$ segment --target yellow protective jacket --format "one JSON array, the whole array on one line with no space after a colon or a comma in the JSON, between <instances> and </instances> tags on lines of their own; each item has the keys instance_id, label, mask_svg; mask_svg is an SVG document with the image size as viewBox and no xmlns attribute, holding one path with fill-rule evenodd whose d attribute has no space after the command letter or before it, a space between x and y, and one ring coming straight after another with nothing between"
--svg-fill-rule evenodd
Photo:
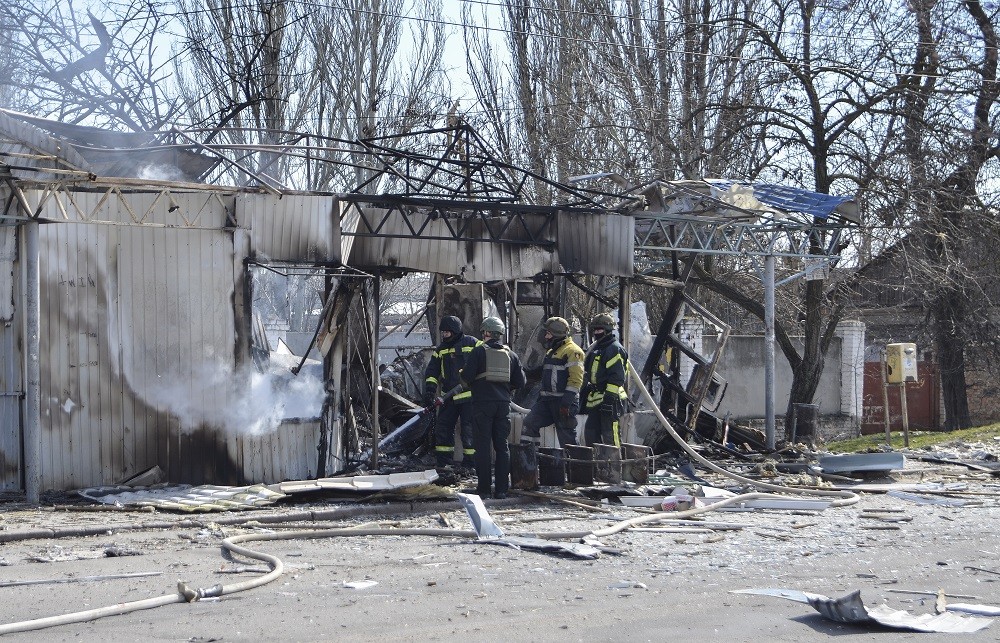
<instances>
[{"instance_id":1,"label":"yellow protective jacket","mask_svg":"<svg viewBox=\"0 0 1000 643\"><path fill-rule=\"evenodd\" d=\"M544 397L562 396L566 392L579 393L584 381L584 352L581 347L576 344L571 337L566 337L558 344L547 350L543 364L540 395Z\"/></svg>"},{"instance_id":2,"label":"yellow protective jacket","mask_svg":"<svg viewBox=\"0 0 1000 643\"><path fill-rule=\"evenodd\" d=\"M593 344L587 353L585 362L586 382L588 393L585 405L585 409L592 409L601 405L606 395L611 395L623 400L628 397L624 387L629 366L628 361L628 355L613 333L608 333L601 339Z\"/></svg>"}]
</instances>

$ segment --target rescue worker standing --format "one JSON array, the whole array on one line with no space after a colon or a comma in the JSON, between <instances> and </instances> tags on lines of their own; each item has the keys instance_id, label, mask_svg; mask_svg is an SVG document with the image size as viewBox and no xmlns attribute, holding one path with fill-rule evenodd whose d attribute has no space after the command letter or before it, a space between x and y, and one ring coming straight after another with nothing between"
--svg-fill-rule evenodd
<instances>
[{"instance_id":1,"label":"rescue worker standing","mask_svg":"<svg viewBox=\"0 0 1000 643\"><path fill-rule=\"evenodd\" d=\"M471 391L472 397L477 494L485 499L491 496L491 478L493 482L492 497L499 499L506 498L510 483L510 458L508 443L511 425L510 420L511 391L524 386L525 376L519 359L513 351L502 344L505 328L503 321L496 317L488 317L481 322L482 342L472 350L461 373L463 384ZM491 464L491 444L495 455L495 472Z\"/></svg>"},{"instance_id":2,"label":"rescue worker standing","mask_svg":"<svg viewBox=\"0 0 1000 643\"><path fill-rule=\"evenodd\" d=\"M615 321L611 315L603 313L594 317L590 325L591 334L595 341L587 352L584 366L586 382L583 390L586 395L585 408L587 415L585 427L585 439L588 446L596 443L621 445L619 421L624 411L627 395L624 387L628 368L628 354L614 335Z\"/></svg>"},{"instance_id":3,"label":"rescue worker standing","mask_svg":"<svg viewBox=\"0 0 1000 643\"><path fill-rule=\"evenodd\" d=\"M570 326L567 320L561 317L550 317L544 324L547 349L543 364L539 397L524 420L521 442L540 444L540 429L554 423L560 447L564 447L568 444L577 444L576 427L580 403L579 396L584 377L584 352L570 336Z\"/></svg>"},{"instance_id":4,"label":"rescue worker standing","mask_svg":"<svg viewBox=\"0 0 1000 643\"><path fill-rule=\"evenodd\" d=\"M442 395L460 384L459 374L473 348L479 343L477 339L463 333L461 320L455 316L445 316L439 323L441 343L432 354L425 371L424 405L430 406L438 395ZM438 410L435 428L436 445L435 450L437 468L454 464L455 431L456 423L460 420L463 451L462 465L471 468L475 450L473 444L472 409L469 403L471 396L470 391L464 391L444 401Z\"/></svg>"}]
</instances>

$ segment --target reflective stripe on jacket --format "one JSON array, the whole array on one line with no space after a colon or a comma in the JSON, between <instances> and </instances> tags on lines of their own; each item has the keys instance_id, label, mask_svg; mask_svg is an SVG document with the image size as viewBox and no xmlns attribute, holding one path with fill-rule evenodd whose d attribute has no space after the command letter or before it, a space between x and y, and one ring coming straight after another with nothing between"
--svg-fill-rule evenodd
<instances>
[{"instance_id":1,"label":"reflective stripe on jacket","mask_svg":"<svg viewBox=\"0 0 1000 643\"><path fill-rule=\"evenodd\" d=\"M603 338L592 345L587 354L585 363L586 383L590 387L586 402L586 409L596 408L603 402L606 394L611 394L623 400L628 396L624 387L629 366L628 355L613 333L609 333Z\"/></svg>"},{"instance_id":2,"label":"reflective stripe on jacket","mask_svg":"<svg viewBox=\"0 0 1000 643\"><path fill-rule=\"evenodd\" d=\"M473 348L481 342L471 335L463 334L451 342L442 344L432 354L425 372L425 383L432 386L436 386L441 393L447 392L461 383L459 374ZM471 394L468 390L454 396L453 401L460 402L470 399Z\"/></svg>"},{"instance_id":3,"label":"reflective stripe on jacket","mask_svg":"<svg viewBox=\"0 0 1000 643\"><path fill-rule=\"evenodd\" d=\"M561 396L567 391L579 393L584 379L584 351L569 337L565 337L560 344L546 351L541 379L541 396Z\"/></svg>"}]
</instances>

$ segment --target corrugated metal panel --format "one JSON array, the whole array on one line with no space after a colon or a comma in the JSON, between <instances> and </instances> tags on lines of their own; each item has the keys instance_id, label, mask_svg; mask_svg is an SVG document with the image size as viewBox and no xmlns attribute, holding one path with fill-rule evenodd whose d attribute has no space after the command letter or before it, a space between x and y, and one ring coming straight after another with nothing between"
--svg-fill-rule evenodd
<instances>
[{"instance_id":1,"label":"corrugated metal panel","mask_svg":"<svg viewBox=\"0 0 1000 643\"><path fill-rule=\"evenodd\" d=\"M278 261L319 262L341 261L339 227L340 209L339 202L332 196L288 195L279 197L272 195L241 195L236 197L236 217L240 226L250 230L252 256Z\"/></svg>"},{"instance_id":2,"label":"corrugated metal panel","mask_svg":"<svg viewBox=\"0 0 1000 643\"><path fill-rule=\"evenodd\" d=\"M64 159L74 167L83 170L90 170L89 164L71 147L38 128L12 115L6 110L0 110L0 135L8 137L18 143L6 143L2 149L6 152L31 153L36 154L40 153L59 157ZM35 167L41 165L37 160L25 159L10 160L13 165ZM12 174L33 179L41 178L37 172L13 170Z\"/></svg>"},{"instance_id":3,"label":"corrugated metal panel","mask_svg":"<svg viewBox=\"0 0 1000 643\"><path fill-rule=\"evenodd\" d=\"M360 212L357 206L348 202L338 201L338 206L340 213L340 224L338 232L341 236L340 246L341 246L341 258L351 257L353 247L355 239L354 235L360 222Z\"/></svg>"},{"instance_id":4,"label":"corrugated metal panel","mask_svg":"<svg viewBox=\"0 0 1000 643\"><path fill-rule=\"evenodd\" d=\"M15 287L16 228L5 226L0 228L0 490L20 490L21 455L20 434L21 421L20 417L22 384L21 370L22 360L19 337L20 325L15 317L14 293L19 290Z\"/></svg>"},{"instance_id":5,"label":"corrugated metal panel","mask_svg":"<svg viewBox=\"0 0 1000 643\"><path fill-rule=\"evenodd\" d=\"M70 488L98 482L108 484L111 480L100 476L100 448L106 441L100 426L101 407L108 397L102 394L100 373L102 360L99 353L104 328L108 326L107 314L100 305L107 285L106 262L99 257L106 244L98 235L90 234L90 226L42 226L39 233L40 273L40 371L42 432L41 469L43 488Z\"/></svg>"},{"instance_id":6,"label":"corrugated metal panel","mask_svg":"<svg viewBox=\"0 0 1000 643\"><path fill-rule=\"evenodd\" d=\"M553 261L552 253L539 246L519 246L490 242L484 233L482 242L443 240L414 237L402 216L395 213L388 217L378 233L388 236L370 237L356 237L348 264L359 268L396 267L428 272L461 276L470 281L489 281L528 278L551 269ZM436 220L427 223L421 234L432 237L447 237L453 235L444 221ZM368 215L381 221L382 210L364 209Z\"/></svg>"},{"instance_id":7,"label":"corrugated metal panel","mask_svg":"<svg viewBox=\"0 0 1000 643\"><path fill-rule=\"evenodd\" d=\"M126 392L124 414L132 423L132 433L124 438L124 464L130 474L157 463L168 473L169 480L197 483L208 481L233 482L238 478L238 467L231 457L221 428L225 411L234 403L230 377L234 369L236 324L233 304L236 293L233 268L233 242L230 232L210 230L168 230L130 227L121 230L122 238L118 247L121 373Z\"/></svg>"},{"instance_id":8,"label":"corrugated metal panel","mask_svg":"<svg viewBox=\"0 0 1000 643\"><path fill-rule=\"evenodd\" d=\"M0 321L9 322L13 319L14 303L13 299L14 285L14 261L16 257L16 228L12 226L0 226Z\"/></svg>"},{"instance_id":9,"label":"corrugated metal panel","mask_svg":"<svg viewBox=\"0 0 1000 643\"><path fill-rule=\"evenodd\" d=\"M227 461L227 441L215 430L199 427L182 434L178 417L197 417L197 410L226 406L226 389L207 382L220 365L233 365L235 344L233 246L231 231L217 230L75 224L43 226L40 232L41 277L42 488L74 488L112 483L158 463L173 481L200 482L206 476L238 475L236 463ZM129 204L133 212L144 209L156 195L142 194ZM205 217L220 220L219 210Z\"/></svg>"},{"instance_id":10,"label":"corrugated metal panel","mask_svg":"<svg viewBox=\"0 0 1000 643\"><path fill-rule=\"evenodd\" d=\"M20 421L20 394L22 390L21 369L22 360L17 339L17 325L0 324L0 490L21 490L20 474L21 468ZM6 275L0 275L1 280Z\"/></svg>"},{"instance_id":11,"label":"corrugated metal panel","mask_svg":"<svg viewBox=\"0 0 1000 643\"><path fill-rule=\"evenodd\" d=\"M629 216L606 214L582 214L561 212L558 216L558 259L563 271L612 276L629 276L633 275L634 243L634 219Z\"/></svg>"},{"instance_id":12,"label":"corrugated metal panel","mask_svg":"<svg viewBox=\"0 0 1000 643\"><path fill-rule=\"evenodd\" d=\"M246 440L231 420L238 406L244 374L237 371L237 311L242 309L243 251L234 251L241 230L71 223L42 226L40 234L41 280L42 488L66 489L111 484L158 464L172 482L238 484L245 480L259 481L258 469L265 472L267 481L315 475L318 438L316 422L284 426L275 434L261 439L254 458L247 461ZM104 220L143 212L146 221L166 215L150 194L123 195L96 209ZM218 199L199 202L215 211L202 211L203 220L224 221L225 203ZM58 202L48 201L43 217L58 212ZM288 220L292 234L299 222Z\"/></svg>"},{"instance_id":13,"label":"corrugated metal panel","mask_svg":"<svg viewBox=\"0 0 1000 643\"><path fill-rule=\"evenodd\" d=\"M244 436L239 438L242 453L243 475L248 482L257 482L269 484L290 480L314 479L317 475L318 455L317 449L320 438L319 420L313 421L287 421L282 423L275 432L259 436Z\"/></svg>"}]
</instances>

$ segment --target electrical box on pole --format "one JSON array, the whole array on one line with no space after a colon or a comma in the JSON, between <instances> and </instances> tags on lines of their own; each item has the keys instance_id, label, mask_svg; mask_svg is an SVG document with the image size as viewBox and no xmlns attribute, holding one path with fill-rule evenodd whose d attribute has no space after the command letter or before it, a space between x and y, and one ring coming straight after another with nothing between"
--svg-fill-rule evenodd
<instances>
[{"instance_id":1,"label":"electrical box on pole","mask_svg":"<svg viewBox=\"0 0 1000 643\"><path fill-rule=\"evenodd\" d=\"M900 384L918 381L916 347L914 343L896 343L886 345L887 384Z\"/></svg>"}]
</instances>

